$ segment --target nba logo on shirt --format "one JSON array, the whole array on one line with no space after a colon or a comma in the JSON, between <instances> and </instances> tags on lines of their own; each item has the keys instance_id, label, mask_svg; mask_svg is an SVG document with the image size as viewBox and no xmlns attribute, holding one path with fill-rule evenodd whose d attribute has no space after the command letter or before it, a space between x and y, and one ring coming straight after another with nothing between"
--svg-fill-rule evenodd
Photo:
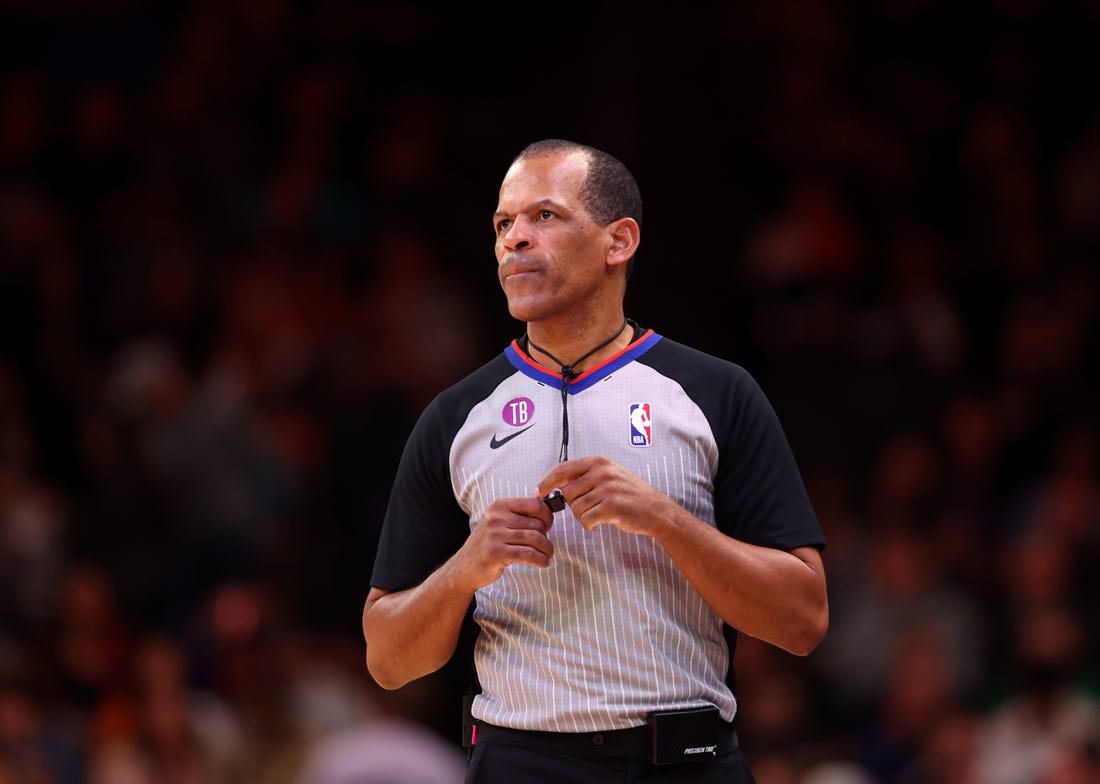
<instances>
[{"instance_id":1,"label":"nba logo on shirt","mask_svg":"<svg viewBox=\"0 0 1100 784\"><path fill-rule=\"evenodd\" d=\"M630 405L630 441L632 446L647 447L652 445L651 403L636 403Z\"/></svg>"}]
</instances>

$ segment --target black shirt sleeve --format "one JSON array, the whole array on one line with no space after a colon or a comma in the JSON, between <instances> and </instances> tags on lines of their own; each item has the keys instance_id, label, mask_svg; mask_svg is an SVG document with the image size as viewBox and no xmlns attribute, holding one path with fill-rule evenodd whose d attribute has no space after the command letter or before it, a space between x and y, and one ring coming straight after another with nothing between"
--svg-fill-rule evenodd
<instances>
[{"instance_id":1,"label":"black shirt sleeve","mask_svg":"<svg viewBox=\"0 0 1100 784\"><path fill-rule=\"evenodd\" d=\"M825 547L825 539L805 489L794 455L774 409L757 383L747 371L738 367L733 371L730 428L720 449L719 469L715 481L716 508L720 528L736 538L750 543L787 550L802 546Z\"/></svg>"},{"instance_id":2,"label":"black shirt sleeve","mask_svg":"<svg viewBox=\"0 0 1100 784\"><path fill-rule=\"evenodd\" d=\"M414 427L404 448L390 496L371 579L371 586L391 592L410 588L421 582L460 548L469 532L468 519L454 498L450 478L448 460L451 436L442 415L444 406L438 397L423 413Z\"/></svg>"},{"instance_id":3,"label":"black shirt sleeve","mask_svg":"<svg viewBox=\"0 0 1100 784\"><path fill-rule=\"evenodd\" d=\"M422 582L462 546L470 532L470 520L456 500L450 474L450 451L455 437L474 406L485 398L513 369L502 353L453 386L439 394L422 413L406 442L391 491L371 578L371 586L391 592L408 589Z\"/></svg>"}]
</instances>

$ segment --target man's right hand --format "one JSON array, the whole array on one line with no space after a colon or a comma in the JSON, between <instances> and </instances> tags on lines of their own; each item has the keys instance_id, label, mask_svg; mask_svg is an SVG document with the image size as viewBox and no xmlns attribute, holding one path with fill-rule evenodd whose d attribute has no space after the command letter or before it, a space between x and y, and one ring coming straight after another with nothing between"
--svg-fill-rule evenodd
<instances>
[{"instance_id":1,"label":"man's right hand","mask_svg":"<svg viewBox=\"0 0 1100 784\"><path fill-rule=\"evenodd\" d=\"M523 563L545 568L550 565L554 548L547 535L553 521L553 514L544 502L537 497L499 499L491 504L456 555L460 572L474 581L473 589L479 588L497 580L508 565L515 563Z\"/></svg>"},{"instance_id":2,"label":"man's right hand","mask_svg":"<svg viewBox=\"0 0 1100 784\"><path fill-rule=\"evenodd\" d=\"M554 548L547 535L553 521L551 510L539 497L499 499L490 505L460 549L420 585L393 594L372 586L364 606L363 625L368 670L382 688L394 689L441 668L452 656L474 591L498 579L509 564L523 563L545 568L550 564Z\"/></svg>"}]
</instances>

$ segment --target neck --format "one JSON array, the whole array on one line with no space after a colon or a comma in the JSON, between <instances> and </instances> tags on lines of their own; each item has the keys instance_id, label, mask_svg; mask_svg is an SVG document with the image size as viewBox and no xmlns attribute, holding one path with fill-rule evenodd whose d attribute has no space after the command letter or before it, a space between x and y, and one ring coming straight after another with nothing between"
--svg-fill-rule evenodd
<instances>
[{"instance_id":1,"label":"neck","mask_svg":"<svg viewBox=\"0 0 1100 784\"><path fill-rule=\"evenodd\" d=\"M562 334L541 325L529 324L526 339L527 352L541 364L571 370L575 376L628 346L634 334L620 313L617 322L602 322L599 328L587 328L575 334Z\"/></svg>"}]
</instances>

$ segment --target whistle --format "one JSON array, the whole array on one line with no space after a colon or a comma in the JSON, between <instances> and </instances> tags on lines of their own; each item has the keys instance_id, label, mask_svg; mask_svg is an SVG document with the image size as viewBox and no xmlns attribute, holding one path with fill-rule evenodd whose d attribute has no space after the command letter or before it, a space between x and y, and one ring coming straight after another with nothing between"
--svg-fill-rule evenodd
<instances>
[{"instance_id":1,"label":"whistle","mask_svg":"<svg viewBox=\"0 0 1100 784\"><path fill-rule=\"evenodd\" d=\"M561 490L555 488L545 496L541 498L542 502L546 504L550 510L554 513L562 511L565 506L565 500Z\"/></svg>"}]
</instances>

